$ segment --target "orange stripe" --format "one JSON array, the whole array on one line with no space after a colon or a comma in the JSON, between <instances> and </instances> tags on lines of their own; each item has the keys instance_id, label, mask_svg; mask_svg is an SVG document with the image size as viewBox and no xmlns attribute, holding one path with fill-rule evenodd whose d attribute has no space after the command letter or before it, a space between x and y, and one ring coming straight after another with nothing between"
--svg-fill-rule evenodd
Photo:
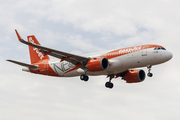
<instances>
[{"instance_id":1,"label":"orange stripe","mask_svg":"<svg viewBox=\"0 0 180 120\"><path fill-rule=\"evenodd\" d=\"M110 59L124 55L138 51L150 48L159 47L163 47L159 45L142 45L140 46L130 47L126 48L118 49L107 53L103 55L100 56L103 57L107 57L105 58Z\"/></svg>"},{"instance_id":2,"label":"orange stripe","mask_svg":"<svg viewBox=\"0 0 180 120\"><path fill-rule=\"evenodd\" d=\"M73 56L68 56L63 58L59 61L61 62L70 58L71 57Z\"/></svg>"},{"instance_id":3,"label":"orange stripe","mask_svg":"<svg viewBox=\"0 0 180 120\"><path fill-rule=\"evenodd\" d=\"M47 51L49 52L45 52L44 55L45 56L51 53L52 52L54 51Z\"/></svg>"}]
</instances>

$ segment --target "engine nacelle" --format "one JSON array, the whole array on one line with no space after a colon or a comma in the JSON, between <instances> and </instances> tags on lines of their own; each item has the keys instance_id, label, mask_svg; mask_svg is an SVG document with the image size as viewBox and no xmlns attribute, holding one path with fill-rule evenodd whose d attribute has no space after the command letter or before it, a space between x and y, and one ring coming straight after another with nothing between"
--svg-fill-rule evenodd
<instances>
[{"instance_id":1,"label":"engine nacelle","mask_svg":"<svg viewBox=\"0 0 180 120\"><path fill-rule=\"evenodd\" d=\"M95 71L101 71L107 69L109 65L108 59L106 58L94 58L90 60L89 60L87 64L88 71L94 72Z\"/></svg>"},{"instance_id":2,"label":"engine nacelle","mask_svg":"<svg viewBox=\"0 0 180 120\"><path fill-rule=\"evenodd\" d=\"M133 70L129 70L129 71L125 73L124 78L125 79L127 83L133 83L142 82L145 78L146 74L145 74L144 70L139 69L135 69Z\"/></svg>"}]
</instances>

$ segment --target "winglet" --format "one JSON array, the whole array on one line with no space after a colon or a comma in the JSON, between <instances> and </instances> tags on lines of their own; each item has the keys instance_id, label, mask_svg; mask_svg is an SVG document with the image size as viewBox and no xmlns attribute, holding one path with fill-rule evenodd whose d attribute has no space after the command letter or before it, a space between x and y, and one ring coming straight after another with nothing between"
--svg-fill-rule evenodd
<instances>
[{"instance_id":1,"label":"winglet","mask_svg":"<svg viewBox=\"0 0 180 120\"><path fill-rule=\"evenodd\" d=\"M21 41L22 39L16 29L15 30L16 34L19 40Z\"/></svg>"}]
</instances>

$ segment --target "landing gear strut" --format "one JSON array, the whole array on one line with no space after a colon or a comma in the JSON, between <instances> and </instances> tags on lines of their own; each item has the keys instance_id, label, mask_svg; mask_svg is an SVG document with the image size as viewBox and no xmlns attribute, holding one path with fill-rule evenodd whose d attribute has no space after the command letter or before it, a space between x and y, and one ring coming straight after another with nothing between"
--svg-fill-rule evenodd
<instances>
[{"instance_id":1,"label":"landing gear strut","mask_svg":"<svg viewBox=\"0 0 180 120\"><path fill-rule=\"evenodd\" d=\"M105 87L112 89L114 85L113 84L111 81L114 77L114 75L110 75L109 82L107 82L105 83Z\"/></svg>"},{"instance_id":2,"label":"landing gear strut","mask_svg":"<svg viewBox=\"0 0 180 120\"><path fill-rule=\"evenodd\" d=\"M150 71L151 71L151 67L153 66L149 65L147 66L148 70L147 76L150 77L154 76L153 75Z\"/></svg>"},{"instance_id":3,"label":"landing gear strut","mask_svg":"<svg viewBox=\"0 0 180 120\"><path fill-rule=\"evenodd\" d=\"M80 77L80 79L84 81L88 81L89 79L89 78L86 74L88 70L89 69L85 70L85 74L82 74Z\"/></svg>"}]
</instances>

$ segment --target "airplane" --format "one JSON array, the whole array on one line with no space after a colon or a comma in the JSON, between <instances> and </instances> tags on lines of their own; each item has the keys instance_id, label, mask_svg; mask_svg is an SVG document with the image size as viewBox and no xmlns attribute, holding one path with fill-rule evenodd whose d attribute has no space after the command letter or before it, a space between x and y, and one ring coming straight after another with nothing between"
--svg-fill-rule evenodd
<instances>
[{"instance_id":1,"label":"airplane","mask_svg":"<svg viewBox=\"0 0 180 120\"><path fill-rule=\"evenodd\" d=\"M111 80L119 77L127 83L138 83L144 81L146 76L144 69L138 69L141 67L147 67L148 71L147 76L151 77L154 75L150 72L152 66L166 62L170 60L173 56L171 52L167 51L164 47L159 45L153 44L142 45L124 48L108 51L87 55L82 56L60 51L40 45L40 44L34 35L27 36L27 41L21 38L16 28L15 31L19 41L29 46L29 49L31 64L29 64L13 60L6 60L8 61L26 67L21 70L28 72L44 75L59 77L71 77L80 76L81 81L88 81L90 76L106 75L109 81L105 83L105 87L112 89L114 85ZM58 61L51 61L48 55L52 56L59 59Z\"/></svg>"}]
</instances>

